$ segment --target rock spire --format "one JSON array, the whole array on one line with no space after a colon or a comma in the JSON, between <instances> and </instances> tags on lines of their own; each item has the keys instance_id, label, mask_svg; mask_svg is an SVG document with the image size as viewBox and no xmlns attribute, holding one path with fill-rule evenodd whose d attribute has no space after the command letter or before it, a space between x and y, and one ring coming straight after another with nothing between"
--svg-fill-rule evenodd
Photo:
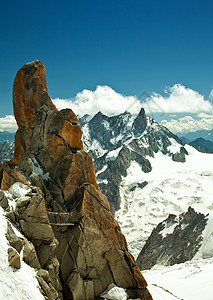
<instances>
[{"instance_id":1,"label":"rock spire","mask_svg":"<svg viewBox=\"0 0 213 300\"><path fill-rule=\"evenodd\" d=\"M14 113L19 128L16 134L14 159L0 166L0 179L1 189L7 189L17 182L30 186L33 192L17 203L19 214L15 217L25 237L34 245L41 268L49 272L48 283L54 293L46 290L46 298L53 299L91 300L97 299L104 290L112 283L125 288L130 298L153 299L146 288L147 284L128 249L125 238L121 232L118 224L111 214L108 200L101 192L97 183L93 163L90 155L83 150L81 138L81 130L76 116L71 109L65 109L58 111L48 95L44 65L38 60L23 66L17 73L14 83L13 97ZM45 285L41 276L39 281L45 293ZM37 230L36 234L33 229Z\"/></svg>"}]
</instances>

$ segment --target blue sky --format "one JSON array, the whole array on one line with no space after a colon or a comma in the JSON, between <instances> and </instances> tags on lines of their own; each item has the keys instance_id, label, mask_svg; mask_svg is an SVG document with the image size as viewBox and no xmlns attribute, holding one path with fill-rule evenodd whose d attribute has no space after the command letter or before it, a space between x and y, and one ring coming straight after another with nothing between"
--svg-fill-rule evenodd
<instances>
[{"instance_id":1,"label":"blue sky","mask_svg":"<svg viewBox=\"0 0 213 300\"><path fill-rule=\"evenodd\" d=\"M132 95L139 96L144 90L148 93L154 92L162 94L165 88L179 83L187 88L197 91L207 99L213 87L213 1L199 1L133 0L63 1L39 1L5 1L1 3L0 18L1 37L0 58L1 67L0 78L0 100L1 106L0 117L12 114L12 85L16 72L25 63L37 59L41 60L46 67L47 82L50 96L54 98L70 98L85 89L94 91L98 85L108 85L117 92L127 96Z\"/></svg>"}]
</instances>

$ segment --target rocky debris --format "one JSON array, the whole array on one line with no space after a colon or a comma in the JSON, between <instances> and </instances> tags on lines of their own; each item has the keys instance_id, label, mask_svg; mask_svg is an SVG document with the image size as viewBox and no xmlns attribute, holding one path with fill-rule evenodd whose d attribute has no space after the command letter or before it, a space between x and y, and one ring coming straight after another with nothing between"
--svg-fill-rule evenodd
<instances>
[{"instance_id":1,"label":"rocky debris","mask_svg":"<svg viewBox=\"0 0 213 300\"><path fill-rule=\"evenodd\" d=\"M155 264L170 265L184 262L192 259L198 251L202 243L202 233L207 223L207 216L200 213L196 213L193 208L189 207L187 212L183 213L178 216L174 215L169 215L169 217L158 225L152 232L146 243L140 253L137 259L137 263L141 270L148 269L152 268Z\"/></svg>"},{"instance_id":2,"label":"rocky debris","mask_svg":"<svg viewBox=\"0 0 213 300\"><path fill-rule=\"evenodd\" d=\"M20 197L16 204L16 208L18 215L18 221L24 236L32 242L36 248L36 250L41 266L43 266L51 256L58 244L57 240L56 240L51 226L48 217L46 209L45 201L43 197L39 188L34 187L26 196Z\"/></svg>"},{"instance_id":3,"label":"rocky debris","mask_svg":"<svg viewBox=\"0 0 213 300\"><path fill-rule=\"evenodd\" d=\"M8 200L3 191L0 191L0 206L4 209L8 208L9 204L8 205Z\"/></svg>"},{"instance_id":4,"label":"rocky debris","mask_svg":"<svg viewBox=\"0 0 213 300\"><path fill-rule=\"evenodd\" d=\"M5 213L7 214L5 214L8 219L13 223L16 223L16 215L13 209L11 209L7 212Z\"/></svg>"},{"instance_id":5,"label":"rocky debris","mask_svg":"<svg viewBox=\"0 0 213 300\"><path fill-rule=\"evenodd\" d=\"M41 269L37 271L37 278L42 290L42 294L43 294L45 299L51 300L60 299L57 297L59 297L58 293L52 284L50 279L49 272L43 269Z\"/></svg>"},{"instance_id":6,"label":"rocky debris","mask_svg":"<svg viewBox=\"0 0 213 300\"><path fill-rule=\"evenodd\" d=\"M23 246L23 242L21 238L16 236L16 235L10 223L8 221L7 224L7 230L6 237L11 247L15 248L19 254L21 251Z\"/></svg>"},{"instance_id":7,"label":"rocky debris","mask_svg":"<svg viewBox=\"0 0 213 300\"><path fill-rule=\"evenodd\" d=\"M60 279L60 264L56 256L52 256L48 261L47 265L46 263L46 268L48 271L50 280L52 284L57 291L59 295L59 299L63 299L62 290L63 288Z\"/></svg>"},{"instance_id":8,"label":"rocky debris","mask_svg":"<svg viewBox=\"0 0 213 300\"><path fill-rule=\"evenodd\" d=\"M0 189L2 190L6 190L10 188L14 183L19 182L23 183L23 184L27 185L27 181L26 177L24 177L18 169L17 166L8 164L9 163L3 163L0 167Z\"/></svg>"},{"instance_id":9,"label":"rocky debris","mask_svg":"<svg viewBox=\"0 0 213 300\"><path fill-rule=\"evenodd\" d=\"M148 183L147 181L143 181L143 182L132 183L134 184L130 185L130 192L133 192L138 186L141 190L142 189L149 184Z\"/></svg>"},{"instance_id":10,"label":"rocky debris","mask_svg":"<svg viewBox=\"0 0 213 300\"><path fill-rule=\"evenodd\" d=\"M43 64L39 60L24 66L17 74L14 84L13 100L14 104L14 112L19 128L16 134L14 158L0 167L0 179L1 187L7 189L15 182L20 182L27 185L27 180L31 180L36 187L30 185L30 190L20 196L16 204L16 218L23 234L34 246L41 267L49 272L49 278L40 274L38 279L46 299L73 299L90 300L98 298L103 291L112 283L125 288L128 295L133 298L153 299L146 288L146 282L128 250L126 241L120 230L119 226L112 216L107 198L101 192L97 183L92 158L83 149L81 138L82 134L77 118L71 109L58 111L52 103L48 95ZM28 262L32 264L35 260L35 256Z\"/></svg>"},{"instance_id":11,"label":"rocky debris","mask_svg":"<svg viewBox=\"0 0 213 300\"><path fill-rule=\"evenodd\" d=\"M26 239L24 240L23 257L24 262L28 264L30 266L36 269L40 269L41 267L36 251L34 246L33 243L32 243Z\"/></svg>"},{"instance_id":12,"label":"rocky debris","mask_svg":"<svg viewBox=\"0 0 213 300\"><path fill-rule=\"evenodd\" d=\"M17 269L20 269L21 267L21 261L20 257L18 253L15 249L10 247L9 249L8 247L8 258L9 266L11 266Z\"/></svg>"}]
</instances>

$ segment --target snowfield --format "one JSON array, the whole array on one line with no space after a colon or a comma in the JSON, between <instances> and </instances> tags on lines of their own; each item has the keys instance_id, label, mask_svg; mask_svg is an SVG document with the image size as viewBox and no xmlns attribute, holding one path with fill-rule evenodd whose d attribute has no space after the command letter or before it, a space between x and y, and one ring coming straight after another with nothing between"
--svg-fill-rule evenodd
<instances>
[{"instance_id":1,"label":"snowfield","mask_svg":"<svg viewBox=\"0 0 213 300\"><path fill-rule=\"evenodd\" d=\"M29 300L45 300L39 290L39 285L36 276L35 270L28 265L23 261L21 261L21 269L18 270L14 268L9 266L7 250L10 247L7 240L5 236L7 229L7 221L4 215L4 210L0 206L0 255L1 259L0 268L0 299L11 300L22 300L20 299ZM16 230L16 235L24 237L20 233L18 235ZM22 253L23 249L21 252L21 259L22 257Z\"/></svg>"},{"instance_id":2,"label":"snowfield","mask_svg":"<svg viewBox=\"0 0 213 300\"><path fill-rule=\"evenodd\" d=\"M200 212L206 214L213 212L213 154L207 154L199 152L191 146L186 145L185 147L189 154L186 157L186 162L182 163L172 161L171 157L158 152L153 159L149 157L153 170L149 173L144 173L136 162L132 162L128 170L127 175L123 180L121 184L121 209L116 212L116 217L128 242L129 248L132 253L136 258L154 227L167 218L169 214L179 214L187 211L189 206L193 207L196 212ZM137 183L141 183L145 181L149 183L142 189L137 186Z\"/></svg>"},{"instance_id":3,"label":"snowfield","mask_svg":"<svg viewBox=\"0 0 213 300\"><path fill-rule=\"evenodd\" d=\"M157 153L154 158L149 158L152 165L152 171L149 173L144 173L136 162L133 162L128 170L128 174L123 180L121 186L121 209L116 212L116 217L127 239L130 251L136 258L154 227L167 218L169 214L179 214L186 211L190 205L197 212L208 214L208 222L203 234L203 242L199 251L191 261L167 267L156 265L150 270L142 271L154 300L173 300L177 299L192 300L213 300L213 192L213 154L200 153L191 146L186 145L185 147L189 154L186 158L186 163L175 162L168 156L161 153ZM145 181L149 182L143 189L139 188L137 184ZM164 234L170 233L174 229L168 228L169 232L164 232ZM175 143L171 147L174 151L176 146Z\"/></svg>"},{"instance_id":4,"label":"snowfield","mask_svg":"<svg viewBox=\"0 0 213 300\"><path fill-rule=\"evenodd\" d=\"M142 272L148 284L148 288L154 300L173 300L177 299L190 300L213 300L213 258L208 259L193 260L181 264L177 264L169 267L157 266L153 267L151 270Z\"/></svg>"}]
</instances>

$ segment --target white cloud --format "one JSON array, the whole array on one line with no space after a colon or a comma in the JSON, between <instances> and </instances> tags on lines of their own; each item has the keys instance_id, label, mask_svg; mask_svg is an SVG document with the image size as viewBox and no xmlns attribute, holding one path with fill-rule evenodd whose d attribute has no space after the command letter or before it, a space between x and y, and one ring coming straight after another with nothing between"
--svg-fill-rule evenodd
<instances>
[{"instance_id":1,"label":"white cloud","mask_svg":"<svg viewBox=\"0 0 213 300\"><path fill-rule=\"evenodd\" d=\"M200 113L197 115L199 118L208 118L206 119L210 118L211 119L213 117L212 114Z\"/></svg>"},{"instance_id":2,"label":"white cloud","mask_svg":"<svg viewBox=\"0 0 213 300\"><path fill-rule=\"evenodd\" d=\"M186 116L177 120L171 119L173 120L168 121L164 120L160 123L165 126L170 130L175 133L179 133L192 132L199 130L209 130L213 129L213 115L208 115L200 114L198 115L200 118L202 118L197 120L190 116Z\"/></svg>"},{"instance_id":3,"label":"white cloud","mask_svg":"<svg viewBox=\"0 0 213 300\"><path fill-rule=\"evenodd\" d=\"M11 132L12 132L16 131L18 127L17 128L17 124L14 116L12 115L7 115L4 117L0 118L0 131L4 131L5 130Z\"/></svg>"},{"instance_id":4,"label":"white cloud","mask_svg":"<svg viewBox=\"0 0 213 300\"><path fill-rule=\"evenodd\" d=\"M91 114L91 115L95 114L99 111L107 115L112 115L121 113L127 110L134 114L138 114L141 108L141 104L138 98L134 96L125 96L121 94L116 92L111 88L107 86L97 86L95 91L86 90L86 89L76 95L76 97L72 99L63 99L57 98L52 100L59 110L63 108L70 108L78 115Z\"/></svg>"},{"instance_id":5,"label":"white cloud","mask_svg":"<svg viewBox=\"0 0 213 300\"><path fill-rule=\"evenodd\" d=\"M213 105L209 101L204 99L204 97L197 92L180 84L176 84L172 87L170 87L165 90L166 95L164 98L161 94L154 93L146 100L143 106L147 112L154 113L152 112L173 113L181 113L188 112L192 113L207 112L213 112Z\"/></svg>"},{"instance_id":6,"label":"white cloud","mask_svg":"<svg viewBox=\"0 0 213 300\"><path fill-rule=\"evenodd\" d=\"M144 107L147 113L161 112L164 113L174 113L189 112L193 113L208 112L213 112L213 105L201 95L197 92L180 84L176 84L172 87L170 87L165 90L165 96L155 93L154 93L142 103L140 101L136 96L125 96L115 91L111 88L107 86L97 86L95 91L86 90L86 89L79 93L73 99L63 99L57 98L52 100L58 109L66 108L70 108L78 115L90 114L92 115L100 111L108 115L118 114L123 112L126 110L134 114L138 114L141 107Z\"/></svg>"}]
</instances>

